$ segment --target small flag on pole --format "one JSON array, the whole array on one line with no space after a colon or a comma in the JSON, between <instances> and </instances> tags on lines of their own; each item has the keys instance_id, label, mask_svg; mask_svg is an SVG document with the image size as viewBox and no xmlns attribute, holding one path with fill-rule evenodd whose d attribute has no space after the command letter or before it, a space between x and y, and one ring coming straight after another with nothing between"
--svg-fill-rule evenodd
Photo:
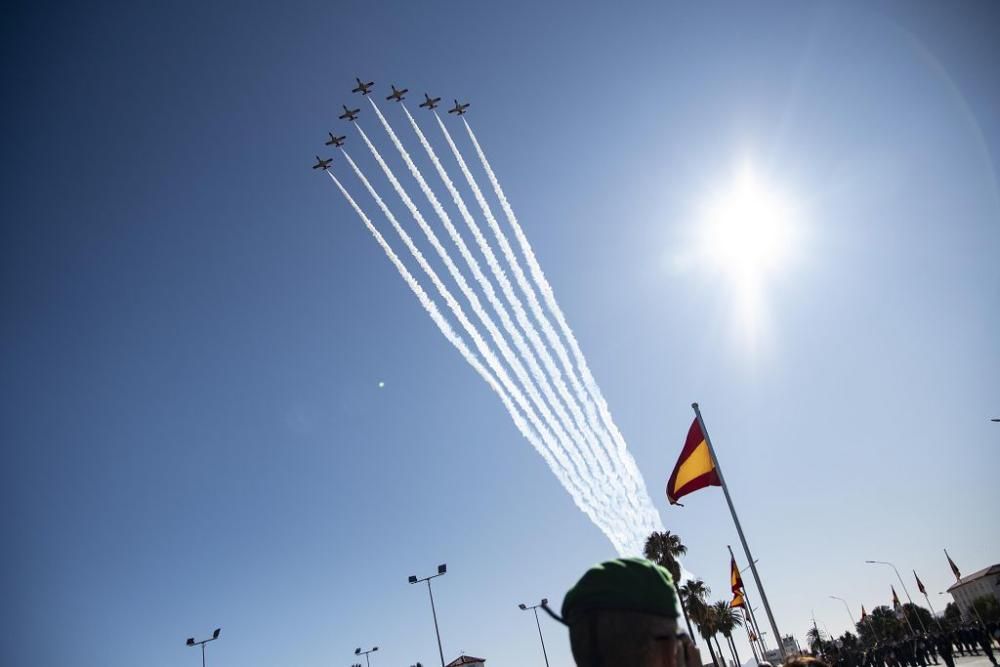
<instances>
[{"instance_id":1,"label":"small flag on pole","mask_svg":"<svg viewBox=\"0 0 1000 667\"><path fill-rule=\"evenodd\" d=\"M690 427L684 446L666 487L666 494L670 504L679 505L678 500L688 494L708 486L722 486L713 458L697 418Z\"/></svg>"},{"instance_id":2,"label":"small flag on pole","mask_svg":"<svg viewBox=\"0 0 1000 667\"><path fill-rule=\"evenodd\" d=\"M744 588L740 572L736 562L734 558L731 558L731 589L734 595L740 593Z\"/></svg>"},{"instance_id":3,"label":"small flag on pole","mask_svg":"<svg viewBox=\"0 0 1000 667\"><path fill-rule=\"evenodd\" d=\"M745 599L742 592L736 592L730 604L731 608L745 608Z\"/></svg>"},{"instance_id":4,"label":"small flag on pole","mask_svg":"<svg viewBox=\"0 0 1000 667\"><path fill-rule=\"evenodd\" d=\"M892 601L894 609L899 609L901 605L898 597L893 587L891 585L892 595Z\"/></svg>"},{"instance_id":5,"label":"small flag on pole","mask_svg":"<svg viewBox=\"0 0 1000 667\"><path fill-rule=\"evenodd\" d=\"M961 574L958 567L950 557L945 549L944 551L950 567L956 579L957 580L961 580Z\"/></svg>"},{"instance_id":6,"label":"small flag on pole","mask_svg":"<svg viewBox=\"0 0 1000 667\"><path fill-rule=\"evenodd\" d=\"M861 620L863 621L867 618L867 614L865 609L863 605L862 604L861 611Z\"/></svg>"},{"instance_id":7,"label":"small flag on pole","mask_svg":"<svg viewBox=\"0 0 1000 667\"><path fill-rule=\"evenodd\" d=\"M918 588L921 594L926 596L927 594L926 590L915 570L913 571L917 584Z\"/></svg>"}]
</instances>

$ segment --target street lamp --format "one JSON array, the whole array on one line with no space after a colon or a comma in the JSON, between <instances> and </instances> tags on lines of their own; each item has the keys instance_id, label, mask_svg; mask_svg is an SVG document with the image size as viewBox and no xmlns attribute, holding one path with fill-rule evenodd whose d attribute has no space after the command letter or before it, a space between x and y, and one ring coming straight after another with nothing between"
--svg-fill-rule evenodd
<instances>
[{"instance_id":1,"label":"street lamp","mask_svg":"<svg viewBox=\"0 0 1000 667\"><path fill-rule=\"evenodd\" d=\"M856 629L856 625L857 625L855 621L852 613L847 602L842 598L836 596L830 595L829 598L841 601L844 605L850 618L852 623L852 627Z\"/></svg>"},{"instance_id":2,"label":"street lamp","mask_svg":"<svg viewBox=\"0 0 1000 667\"><path fill-rule=\"evenodd\" d=\"M419 578L415 575L409 576L408 581L411 585L426 581L430 598L439 652L441 667L445 667L443 652L436 614L431 585L432 579L446 574L447 570L446 564L440 564L437 569L437 574L423 578Z\"/></svg>"},{"instance_id":3,"label":"street lamp","mask_svg":"<svg viewBox=\"0 0 1000 667\"><path fill-rule=\"evenodd\" d=\"M549 667L544 641L538 618L537 608L547 606L548 602L547 598L543 598L540 603L536 605L528 606L522 603L517 606L523 611L532 610L534 614L541 644L546 667Z\"/></svg>"},{"instance_id":4,"label":"street lamp","mask_svg":"<svg viewBox=\"0 0 1000 667\"><path fill-rule=\"evenodd\" d=\"M366 665L370 666L369 658L369 654L375 652L379 650L379 646L375 646L369 650L363 651L360 647L355 649L354 654L357 655L364 655L366 659ZM356 665L352 665L352 667L361 667L359 663Z\"/></svg>"},{"instance_id":5,"label":"street lamp","mask_svg":"<svg viewBox=\"0 0 1000 667\"><path fill-rule=\"evenodd\" d=\"M865 564L880 564L889 566L894 570L908 600L912 607L913 607L919 623L925 634L927 632L919 613L916 613L916 605L914 604L906 586L898 570L894 564L884 561L866 560ZM905 612L903 617L906 618Z\"/></svg>"},{"instance_id":6,"label":"street lamp","mask_svg":"<svg viewBox=\"0 0 1000 667\"><path fill-rule=\"evenodd\" d=\"M205 667L205 644L211 641L218 639L222 628L218 628L214 630L211 638L199 641L196 641L193 637L189 637L186 641L186 645L190 647L201 646L202 658L203 667Z\"/></svg>"}]
</instances>

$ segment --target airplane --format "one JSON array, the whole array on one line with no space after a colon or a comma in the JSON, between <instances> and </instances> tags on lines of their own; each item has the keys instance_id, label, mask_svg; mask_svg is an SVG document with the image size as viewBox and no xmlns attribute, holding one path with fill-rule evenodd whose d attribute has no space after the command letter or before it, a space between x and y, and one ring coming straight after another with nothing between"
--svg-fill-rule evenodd
<instances>
[{"instance_id":1,"label":"airplane","mask_svg":"<svg viewBox=\"0 0 1000 667\"><path fill-rule=\"evenodd\" d=\"M332 145L337 147L341 147L344 143L346 136L336 136L332 133L328 133L330 137L330 140L326 141L324 145Z\"/></svg>"},{"instance_id":2,"label":"airplane","mask_svg":"<svg viewBox=\"0 0 1000 667\"><path fill-rule=\"evenodd\" d=\"M371 92L371 88L374 84L373 80L367 83L363 83L360 78L356 78L358 86L351 91L355 93L360 93L364 96Z\"/></svg>"},{"instance_id":3,"label":"airplane","mask_svg":"<svg viewBox=\"0 0 1000 667\"><path fill-rule=\"evenodd\" d=\"M345 111L346 112L338 117L341 119L352 121L356 121L358 115L361 109L350 110L346 105L342 105Z\"/></svg>"},{"instance_id":4,"label":"airplane","mask_svg":"<svg viewBox=\"0 0 1000 667\"><path fill-rule=\"evenodd\" d=\"M421 107L425 107L432 110L437 106L441 99L440 97L436 98L432 98L427 94L425 92L425 102L418 105Z\"/></svg>"},{"instance_id":5,"label":"airplane","mask_svg":"<svg viewBox=\"0 0 1000 667\"><path fill-rule=\"evenodd\" d=\"M455 100L455 107L449 110L448 113L454 113L460 116L466 113L466 109L471 105L469 103L459 104L457 100Z\"/></svg>"},{"instance_id":6,"label":"airplane","mask_svg":"<svg viewBox=\"0 0 1000 667\"><path fill-rule=\"evenodd\" d=\"M408 89L397 90L394 85L391 85L392 91L390 95L386 97L386 100L392 100L400 102L405 98L403 97L408 91Z\"/></svg>"},{"instance_id":7,"label":"airplane","mask_svg":"<svg viewBox=\"0 0 1000 667\"><path fill-rule=\"evenodd\" d=\"M318 169L329 170L332 158L326 159L321 159L317 154L316 158L317 160L317 164L313 165L312 169Z\"/></svg>"}]
</instances>

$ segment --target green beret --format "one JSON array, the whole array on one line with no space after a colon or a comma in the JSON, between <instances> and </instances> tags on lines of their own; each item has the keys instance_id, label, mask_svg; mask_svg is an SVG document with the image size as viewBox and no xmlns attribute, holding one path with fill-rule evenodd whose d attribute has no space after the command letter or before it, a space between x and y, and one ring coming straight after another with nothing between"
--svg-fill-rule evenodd
<instances>
[{"instance_id":1,"label":"green beret","mask_svg":"<svg viewBox=\"0 0 1000 667\"><path fill-rule=\"evenodd\" d=\"M582 613L593 610L617 610L638 612L673 618L680 616L679 602L672 577L668 570L647 560L638 558L627 558L604 562L589 569L566 595L562 607L562 615L569 624Z\"/></svg>"}]
</instances>

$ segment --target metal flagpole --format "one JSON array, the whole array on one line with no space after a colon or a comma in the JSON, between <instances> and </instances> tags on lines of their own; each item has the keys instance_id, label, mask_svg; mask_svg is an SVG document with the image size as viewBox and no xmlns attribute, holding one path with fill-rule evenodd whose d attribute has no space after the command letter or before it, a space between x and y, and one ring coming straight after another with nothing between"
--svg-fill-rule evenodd
<instances>
[{"instance_id":1,"label":"metal flagpole","mask_svg":"<svg viewBox=\"0 0 1000 667\"><path fill-rule=\"evenodd\" d=\"M934 619L937 624L940 631L943 631L943 628L937 616L932 604L929 599L929 597L925 591L923 594Z\"/></svg>"},{"instance_id":2,"label":"metal flagpole","mask_svg":"<svg viewBox=\"0 0 1000 667\"><path fill-rule=\"evenodd\" d=\"M744 587L742 591L745 604L745 609L755 629L762 652L765 651L763 640L760 630L752 611L752 605L749 600ZM735 562L735 558L731 546L727 545L732 561Z\"/></svg>"},{"instance_id":3,"label":"metal flagpole","mask_svg":"<svg viewBox=\"0 0 1000 667\"><path fill-rule=\"evenodd\" d=\"M720 466L697 403L691 403L718 475L726 499L746 556L750 564L755 582L762 597L762 601L778 646L779 652L782 658L786 658L782 637L778 629L755 564L733 504Z\"/></svg>"}]
</instances>

